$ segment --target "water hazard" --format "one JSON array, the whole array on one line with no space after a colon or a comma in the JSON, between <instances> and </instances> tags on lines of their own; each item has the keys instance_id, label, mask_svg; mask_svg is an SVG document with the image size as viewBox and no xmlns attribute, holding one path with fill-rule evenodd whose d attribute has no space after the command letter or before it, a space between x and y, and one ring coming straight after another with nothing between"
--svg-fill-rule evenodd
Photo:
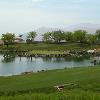
<instances>
[{"instance_id":1,"label":"water hazard","mask_svg":"<svg viewBox=\"0 0 100 100\"><path fill-rule=\"evenodd\" d=\"M16 75L20 74L24 72L29 72L31 71L35 72L43 70L61 69L65 68L78 67L83 67L92 66L95 64L91 63L90 57L79 57L75 58L67 57L62 57L58 58L54 57L34 57L30 58L24 57L17 57L13 55L0 55L0 76L5 76Z\"/></svg>"}]
</instances>

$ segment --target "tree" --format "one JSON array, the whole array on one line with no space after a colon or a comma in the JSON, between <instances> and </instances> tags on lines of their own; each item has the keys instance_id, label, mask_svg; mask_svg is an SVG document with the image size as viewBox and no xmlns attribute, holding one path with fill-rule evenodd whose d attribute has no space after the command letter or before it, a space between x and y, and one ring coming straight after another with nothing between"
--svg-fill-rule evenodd
<instances>
[{"instance_id":1,"label":"tree","mask_svg":"<svg viewBox=\"0 0 100 100\"><path fill-rule=\"evenodd\" d=\"M46 32L48 33L44 33L43 36L43 41L47 42L49 42L47 43L52 42L52 35L51 37L52 32Z\"/></svg>"},{"instance_id":2,"label":"tree","mask_svg":"<svg viewBox=\"0 0 100 100\"><path fill-rule=\"evenodd\" d=\"M100 30L97 30L95 34L96 34L97 38L97 42L100 43Z\"/></svg>"},{"instance_id":3,"label":"tree","mask_svg":"<svg viewBox=\"0 0 100 100\"><path fill-rule=\"evenodd\" d=\"M76 30L74 33L74 38L75 40L80 42L81 43L85 43L86 41L86 36L87 32L84 30Z\"/></svg>"},{"instance_id":4,"label":"tree","mask_svg":"<svg viewBox=\"0 0 100 100\"><path fill-rule=\"evenodd\" d=\"M67 42L72 42L73 40L73 33L71 32L65 32L64 35L65 33L65 38L66 42L69 41Z\"/></svg>"},{"instance_id":5,"label":"tree","mask_svg":"<svg viewBox=\"0 0 100 100\"><path fill-rule=\"evenodd\" d=\"M65 36L64 32L60 30L58 31L53 31L51 35L53 40L55 41L53 42L60 43L63 39L64 41Z\"/></svg>"},{"instance_id":6,"label":"tree","mask_svg":"<svg viewBox=\"0 0 100 100\"><path fill-rule=\"evenodd\" d=\"M36 32L32 31L33 32L29 32L27 37L27 41L30 41L30 43L33 43L36 36L37 35Z\"/></svg>"},{"instance_id":7,"label":"tree","mask_svg":"<svg viewBox=\"0 0 100 100\"><path fill-rule=\"evenodd\" d=\"M96 43L97 38L96 35L91 34L87 34L87 41L91 46Z\"/></svg>"},{"instance_id":8,"label":"tree","mask_svg":"<svg viewBox=\"0 0 100 100\"><path fill-rule=\"evenodd\" d=\"M6 34L2 34L2 38L1 38L5 45L7 45L8 48L8 45L13 43L15 39L15 35L11 33L7 32Z\"/></svg>"}]
</instances>

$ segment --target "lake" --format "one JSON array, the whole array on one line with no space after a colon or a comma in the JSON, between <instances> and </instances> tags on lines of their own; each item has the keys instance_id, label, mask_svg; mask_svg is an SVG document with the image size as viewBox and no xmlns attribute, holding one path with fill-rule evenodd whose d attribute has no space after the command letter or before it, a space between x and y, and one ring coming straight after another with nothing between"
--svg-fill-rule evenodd
<instances>
[{"instance_id":1,"label":"lake","mask_svg":"<svg viewBox=\"0 0 100 100\"><path fill-rule=\"evenodd\" d=\"M82 57L78 58L62 58L64 57L59 58L51 57L53 58L48 57L50 58L44 57L34 57L30 58L24 57L19 57L7 55L0 55L0 76L7 76L16 75L20 74L24 72L28 72L32 71L35 72L43 70L61 69L66 68L79 67L83 67L94 66L93 62L92 64L90 58L86 58Z\"/></svg>"}]
</instances>

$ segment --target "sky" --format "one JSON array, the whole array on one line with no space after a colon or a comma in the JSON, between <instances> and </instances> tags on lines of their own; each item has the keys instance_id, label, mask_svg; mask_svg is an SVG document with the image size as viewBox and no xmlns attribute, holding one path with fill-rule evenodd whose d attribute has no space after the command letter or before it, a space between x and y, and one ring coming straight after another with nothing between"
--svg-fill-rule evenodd
<instances>
[{"instance_id":1,"label":"sky","mask_svg":"<svg viewBox=\"0 0 100 100\"><path fill-rule=\"evenodd\" d=\"M0 33L11 32L17 33L21 33L28 32L41 27L50 27L59 28L66 27L70 25L82 23L88 23L99 24L100 22L100 0L0 0Z\"/></svg>"}]
</instances>

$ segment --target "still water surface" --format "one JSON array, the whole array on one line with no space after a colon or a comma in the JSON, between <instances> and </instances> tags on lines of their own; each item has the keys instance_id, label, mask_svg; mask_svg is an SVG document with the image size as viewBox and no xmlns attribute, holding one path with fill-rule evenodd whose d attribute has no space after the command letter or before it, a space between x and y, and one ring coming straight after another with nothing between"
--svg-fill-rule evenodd
<instances>
[{"instance_id":1,"label":"still water surface","mask_svg":"<svg viewBox=\"0 0 100 100\"><path fill-rule=\"evenodd\" d=\"M18 57L5 57L2 55L0 55L0 76L4 76L17 75L21 73L26 72L32 71L34 72L44 70L60 69L62 69L66 67L66 68L77 67L82 67L93 66L93 64L89 62L91 62L92 61L88 58L89 59L84 58L80 58L76 59L78 58L73 59L65 58L50 58L36 57L38 58L33 57L31 60L31 58L21 57L22 58Z\"/></svg>"}]
</instances>

